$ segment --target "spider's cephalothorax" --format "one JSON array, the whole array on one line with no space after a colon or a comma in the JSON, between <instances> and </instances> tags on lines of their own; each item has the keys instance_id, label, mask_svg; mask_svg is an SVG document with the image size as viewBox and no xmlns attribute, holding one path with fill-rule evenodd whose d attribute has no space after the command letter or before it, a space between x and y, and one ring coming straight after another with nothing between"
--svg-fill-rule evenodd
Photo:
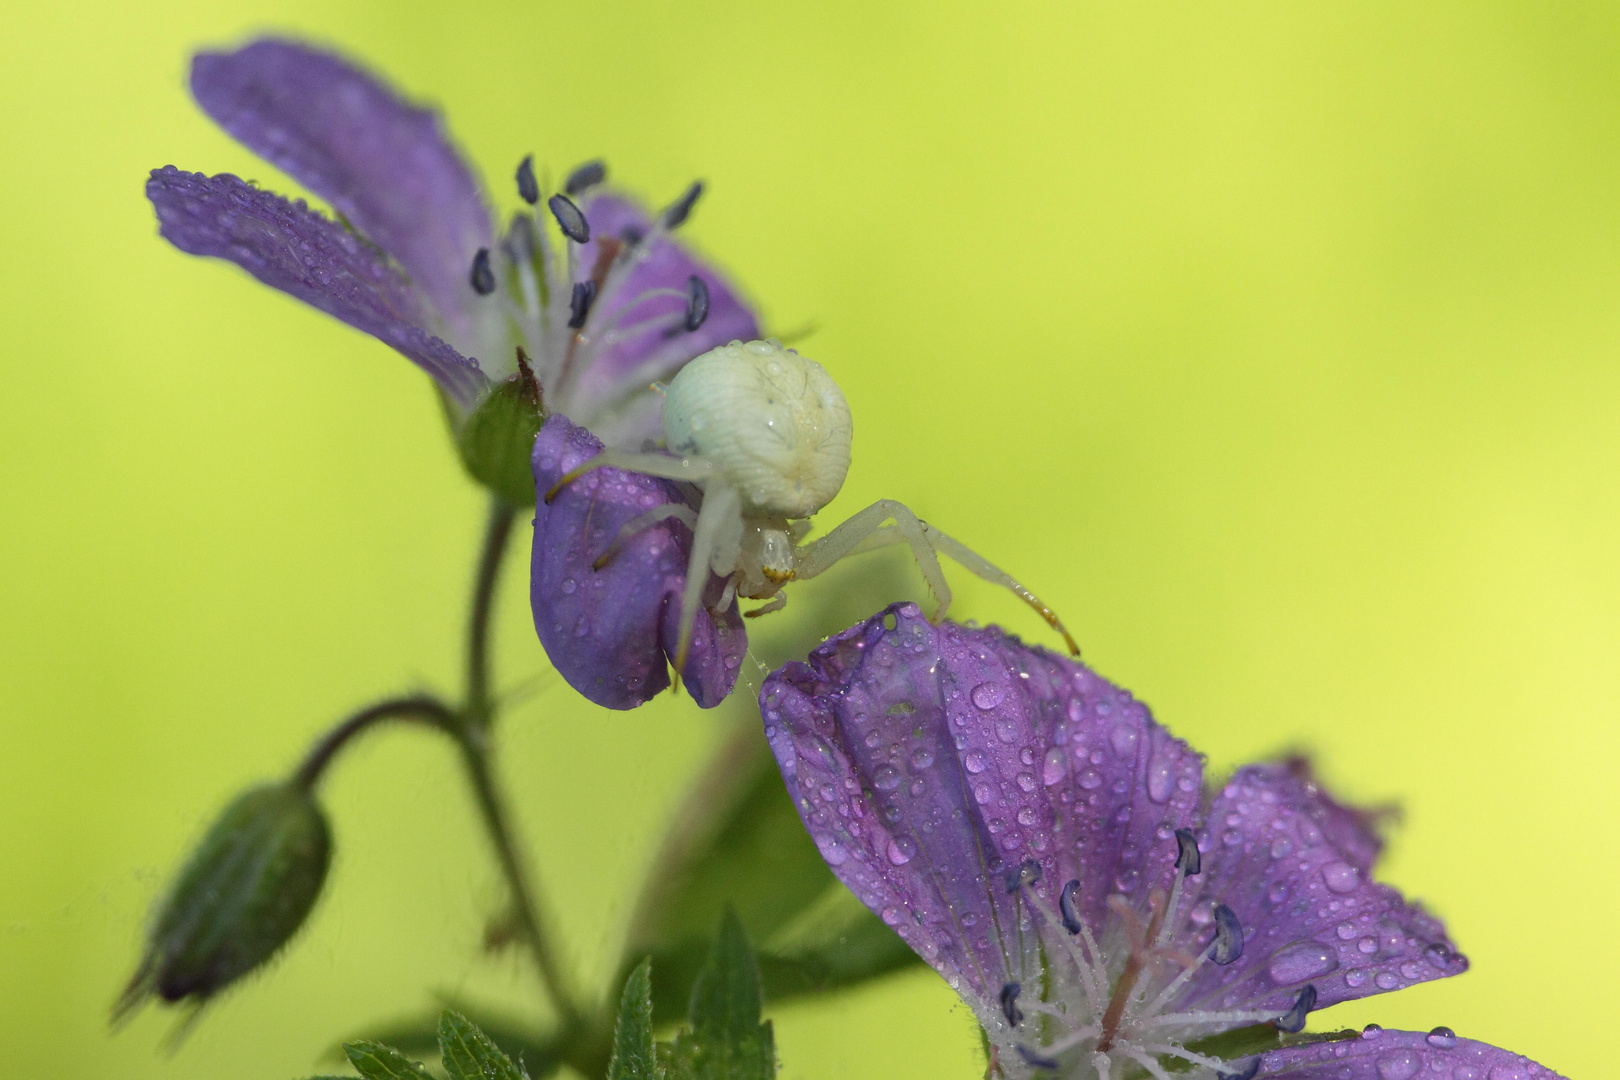
<instances>
[{"instance_id":1,"label":"spider's cephalothorax","mask_svg":"<svg viewBox=\"0 0 1620 1080\"><path fill-rule=\"evenodd\" d=\"M692 552L682 600L682 634L674 666L681 671L709 567L727 582L719 607L725 609L736 596L768 601L746 615L755 616L784 607L786 582L815 577L845 556L897 543L908 545L936 602L935 621L945 617L952 597L937 558L941 551L980 577L1006 587L1036 609L1078 655L1077 646L1054 612L1014 579L893 500L879 500L813 542L803 543L811 517L838 494L848 470L853 429L848 404L822 365L773 340L730 343L704 354L684 366L667 387L662 416L667 453L608 450L560 480L546 498L591 468L614 467L689 483L698 490L697 506L663 504L628 522L597 562L604 565L624 539L657 522L675 518L693 530Z\"/></svg>"}]
</instances>

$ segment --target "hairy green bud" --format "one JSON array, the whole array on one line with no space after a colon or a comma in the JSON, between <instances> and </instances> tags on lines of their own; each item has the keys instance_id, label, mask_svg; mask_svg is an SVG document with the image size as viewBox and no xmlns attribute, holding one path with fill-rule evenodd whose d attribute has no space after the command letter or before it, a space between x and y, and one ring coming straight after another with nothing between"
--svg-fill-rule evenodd
<instances>
[{"instance_id":1,"label":"hairy green bud","mask_svg":"<svg viewBox=\"0 0 1620 1080\"><path fill-rule=\"evenodd\" d=\"M115 1020L130 1012L152 994L172 1003L191 998L199 1005L271 958L300 929L319 895L329 866L331 842L326 818L308 790L297 784L275 783L249 789L230 804L193 853L164 902L155 910L142 962L114 1009Z\"/></svg>"},{"instance_id":2,"label":"hairy green bud","mask_svg":"<svg viewBox=\"0 0 1620 1080\"><path fill-rule=\"evenodd\" d=\"M535 440L545 417L540 389L523 351L518 349L518 373L498 385L462 420L457 433L457 445L465 467L472 477L508 503L519 507L533 505L535 501L535 484L531 468L531 457Z\"/></svg>"}]
</instances>

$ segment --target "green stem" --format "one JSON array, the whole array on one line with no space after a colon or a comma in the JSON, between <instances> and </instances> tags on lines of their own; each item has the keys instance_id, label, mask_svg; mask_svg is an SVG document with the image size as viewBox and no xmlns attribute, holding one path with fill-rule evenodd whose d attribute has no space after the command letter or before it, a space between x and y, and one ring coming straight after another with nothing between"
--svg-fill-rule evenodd
<instances>
[{"instance_id":1,"label":"green stem","mask_svg":"<svg viewBox=\"0 0 1620 1080\"><path fill-rule=\"evenodd\" d=\"M394 720L410 720L424 723L443 731L460 741L461 720L457 713L442 701L428 695L413 695L379 702L357 712L333 728L312 747L293 775L292 782L308 791L313 789L335 756L349 741L377 723Z\"/></svg>"},{"instance_id":2,"label":"green stem","mask_svg":"<svg viewBox=\"0 0 1620 1080\"><path fill-rule=\"evenodd\" d=\"M583 1015L556 956L530 872L522 860L494 768L490 730L497 706L491 694L489 646L490 626L500 569L511 535L518 509L498 497L492 501L476 574L468 623L465 699L456 733L480 814L510 893L518 926L532 954L543 983L566 1028L577 1028L583 1024Z\"/></svg>"}]
</instances>

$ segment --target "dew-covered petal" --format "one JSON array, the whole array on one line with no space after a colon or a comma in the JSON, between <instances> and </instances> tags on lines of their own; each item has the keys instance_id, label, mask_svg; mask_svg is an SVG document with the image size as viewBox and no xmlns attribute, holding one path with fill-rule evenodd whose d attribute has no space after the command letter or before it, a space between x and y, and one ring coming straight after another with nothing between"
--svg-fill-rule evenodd
<instances>
[{"instance_id":1,"label":"dew-covered petal","mask_svg":"<svg viewBox=\"0 0 1620 1080\"><path fill-rule=\"evenodd\" d=\"M456 400L467 406L478 398L487 384L475 361L461 356L449 344L423 330L423 314L418 296L384 255L334 222L304 206L253 187L228 173L211 177L167 166L153 171L145 188L158 216L161 234L178 248L192 254L220 257L236 263L261 281L298 298L383 341L422 367Z\"/></svg>"},{"instance_id":2,"label":"dew-covered petal","mask_svg":"<svg viewBox=\"0 0 1620 1080\"><path fill-rule=\"evenodd\" d=\"M627 241L649 235L651 220L637 205L620 195L600 192L582 206L590 225L591 240L579 248L577 281L601 277L608 267L597 263L618 253L614 271L604 279L604 290L591 309L592 333L610 335L596 342L589 367L579 373L568 403L576 416L592 416L591 428L612 444L635 442L636 429L652 426L649 435L658 435L657 396L644 394L629 402L628 415L614 415L626 394L642 390L653 380L670 378L687 361L729 341L758 339L761 331L753 314L722 275L693 255L686 246L665 232L650 241L632 244ZM707 285L708 313L700 328L690 333L682 327L689 277L696 275ZM659 321L620 338L614 337L648 320ZM676 295L647 296L651 290L672 290Z\"/></svg>"},{"instance_id":3,"label":"dew-covered petal","mask_svg":"<svg viewBox=\"0 0 1620 1080\"><path fill-rule=\"evenodd\" d=\"M1379 830L1380 825L1397 814L1393 807L1361 808L1338 802L1324 790L1315 775L1311 760L1302 755L1287 759L1286 766L1305 789L1307 800L1304 805L1307 813L1323 832L1325 839L1339 849L1349 863L1365 873L1371 869L1384 849L1384 840Z\"/></svg>"},{"instance_id":4,"label":"dew-covered petal","mask_svg":"<svg viewBox=\"0 0 1620 1080\"><path fill-rule=\"evenodd\" d=\"M1209 912L1222 902L1235 913L1246 934L1242 957L1230 966L1206 966L1178 996L1178 1008L1288 1008L1304 985L1316 987L1318 1008L1466 971L1467 960L1456 953L1441 923L1388 887L1372 881L1351 852L1338 848L1313 813L1323 805L1315 786L1286 764L1248 766L1238 771L1211 804L1200 844L1204 853L1202 874L1196 879L1192 917L1178 942L1190 953L1199 952L1214 937Z\"/></svg>"},{"instance_id":5,"label":"dew-covered petal","mask_svg":"<svg viewBox=\"0 0 1620 1080\"><path fill-rule=\"evenodd\" d=\"M597 469L569 483L548 507L544 496L561 477L601 452L602 442L558 413L548 417L535 443L533 462L537 494L530 599L538 636L552 664L573 688L595 703L614 709L636 708L669 686L668 662L676 652L680 630L679 609L690 552L690 533L684 525L667 520L630 536L600 570L593 566L631 519L662 505L682 502L677 487L668 481L614 469ZM721 618L715 617L700 607L683 680L695 703L704 708L716 706L731 690L746 649L746 636L735 600ZM716 604L724 584L712 574L706 604Z\"/></svg>"},{"instance_id":6,"label":"dew-covered petal","mask_svg":"<svg viewBox=\"0 0 1620 1080\"><path fill-rule=\"evenodd\" d=\"M1256 1080L1566 1080L1560 1074L1521 1055L1480 1042L1457 1037L1447 1029L1438 1028L1428 1034L1370 1028L1359 1037L1341 1041L1315 1043L1273 1050L1263 1055Z\"/></svg>"},{"instance_id":7,"label":"dew-covered petal","mask_svg":"<svg viewBox=\"0 0 1620 1080\"><path fill-rule=\"evenodd\" d=\"M826 643L804 664L789 664L768 679L761 697L768 735L806 825L838 877L987 1016L1005 983L1037 978L1039 939L1057 931L1010 891L1025 866L1031 889L1052 912L1068 879L1102 879L1080 895L1082 916L1100 926L1108 884L1122 880L1134 891L1168 879L1177 849L1173 830L1195 816L1198 796L1198 758L1154 724L1143 706L1082 666L990 629L930 625L915 605L898 605Z\"/></svg>"},{"instance_id":8,"label":"dew-covered petal","mask_svg":"<svg viewBox=\"0 0 1620 1080\"><path fill-rule=\"evenodd\" d=\"M427 294L454 331L466 333L475 299L467 271L477 250L492 246L489 216L475 179L445 134L435 112L408 104L377 78L333 54L289 41L259 40L231 53L199 53L192 62L191 89L201 107L234 137L325 199L363 234L394 258Z\"/></svg>"}]
</instances>

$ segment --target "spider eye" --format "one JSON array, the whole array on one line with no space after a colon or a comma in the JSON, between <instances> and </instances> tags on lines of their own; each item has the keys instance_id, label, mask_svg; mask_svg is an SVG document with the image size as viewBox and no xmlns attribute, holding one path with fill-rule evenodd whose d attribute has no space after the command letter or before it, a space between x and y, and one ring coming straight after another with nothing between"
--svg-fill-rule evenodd
<instances>
[{"instance_id":1,"label":"spider eye","mask_svg":"<svg viewBox=\"0 0 1620 1080\"><path fill-rule=\"evenodd\" d=\"M739 491L745 514L795 519L811 516L838 493L849 468L852 427L847 401L823 367L774 341L735 342L710 351L687 364L670 383L662 414L668 447L677 453L705 457Z\"/></svg>"}]
</instances>

